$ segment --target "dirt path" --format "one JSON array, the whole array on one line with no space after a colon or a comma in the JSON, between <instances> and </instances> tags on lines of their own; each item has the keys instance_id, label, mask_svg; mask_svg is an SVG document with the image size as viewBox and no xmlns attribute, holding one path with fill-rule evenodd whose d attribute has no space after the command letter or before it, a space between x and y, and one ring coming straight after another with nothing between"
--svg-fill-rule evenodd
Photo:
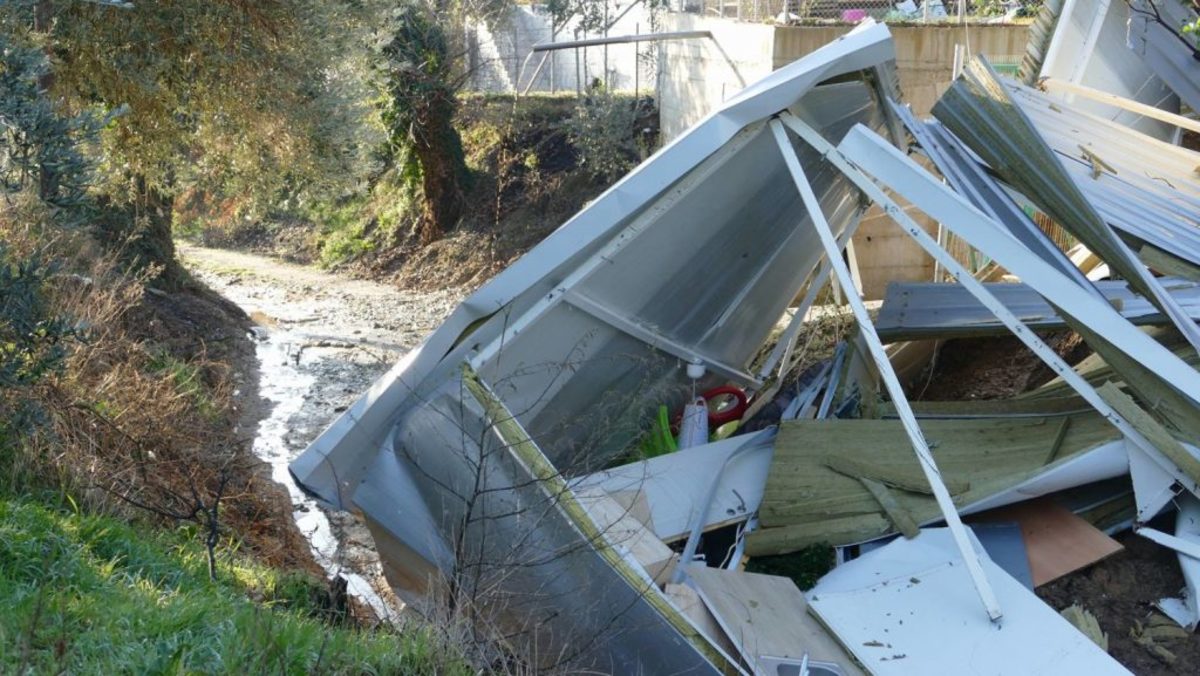
<instances>
[{"instance_id":1,"label":"dirt path","mask_svg":"<svg viewBox=\"0 0 1200 676\"><path fill-rule=\"evenodd\" d=\"M290 491L296 523L312 544L314 557L330 573L345 576L350 591L372 607L380 617L392 616L398 609L383 580L380 565L367 530L350 514L326 511L298 490L287 471L287 464L382 374L444 319L466 292L459 288L426 293L403 291L378 283L341 277L312 268L251 254L179 244L179 255L191 272L210 287L244 309L256 323L259 397L242 400L243 419L254 426L254 452L271 466L273 477Z\"/></svg>"}]
</instances>

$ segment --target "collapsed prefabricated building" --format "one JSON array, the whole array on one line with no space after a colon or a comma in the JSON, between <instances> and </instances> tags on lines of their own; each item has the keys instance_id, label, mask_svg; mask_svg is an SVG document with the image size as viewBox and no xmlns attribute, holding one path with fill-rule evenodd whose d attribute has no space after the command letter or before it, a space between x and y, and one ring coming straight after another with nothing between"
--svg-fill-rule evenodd
<instances>
[{"instance_id":1,"label":"collapsed prefabricated building","mask_svg":"<svg viewBox=\"0 0 1200 676\"><path fill-rule=\"evenodd\" d=\"M994 562L961 515L1132 473L1138 525L1158 513L1180 493L1199 492L1200 387L1191 282L1157 277L1146 266L1188 276L1199 261L1187 243L1197 218L1196 154L1170 145L1174 164L1105 146L1146 147L1137 130L1110 131L1100 118L995 75L984 61L972 62L925 123L903 110L888 28L869 23L747 88L628 175L470 298L292 463L298 482L333 505L360 513L371 530L391 586L412 605L451 597L540 666L613 672L761 672L789 663L833 673L993 670L1004 654L1022 649L1021 673L1121 672L1123 668ZM1010 330L1059 376L1054 394L988 407L910 405L880 335L911 337L915 325L934 338L965 330ZM845 248L864 213L875 204L957 283L937 285L960 302L880 316L879 332L858 295ZM645 459L631 459L663 409L678 411L699 392L723 386L753 394L746 423L784 399L770 424L704 445ZM842 288L858 326L856 338L798 388L787 381L807 309L830 277ZM840 566L806 595L737 568L742 554L782 554L815 542L853 546L898 533L903 537ZM1030 203L1094 252L1125 282L1093 283L1033 222L1017 200ZM912 219L899 196L1020 281L986 285ZM1103 363L1093 371L1076 371L1037 335L1049 325L1078 331ZM705 531L736 525L728 571L694 557ZM1113 183L1147 207L1133 211L1110 199ZM1175 342L1158 341L1135 323L1165 327ZM735 619L730 603L775 614ZM1057 132L1055 113L1079 122ZM953 631L936 624L953 615Z\"/></svg>"}]
</instances>

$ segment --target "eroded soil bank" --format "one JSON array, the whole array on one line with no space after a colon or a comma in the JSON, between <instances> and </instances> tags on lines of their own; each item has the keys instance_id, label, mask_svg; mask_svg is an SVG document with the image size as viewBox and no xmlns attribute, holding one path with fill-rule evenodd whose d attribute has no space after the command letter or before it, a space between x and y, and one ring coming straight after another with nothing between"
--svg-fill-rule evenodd
<instances>
[{"instance_id":1,"label":"eroded soil bank","mask_svg":"<svg viewBox=\"0 0 1200 676\"><path fill-rule=\"evenodd\" d=\"M289 490L295 522L312 546L314 557L329 574L345 577L350 593L372 607L378 617L392 617L399 609L382 576L380 564L367 529L350 514L326 510L302 493L287 472L287 465L379 376L438 325L465 294L464 288L424 292L402 291L382 284L337 276L312 268L252 254L180 244L179 253L187 268L208 286L242 308L255 322L257 373L246 373L242 378L257 378L257 388L247 386L239 398L245 435L254 437L253 452L270 465L274 479Z\"/></svg>"}]
</instances>

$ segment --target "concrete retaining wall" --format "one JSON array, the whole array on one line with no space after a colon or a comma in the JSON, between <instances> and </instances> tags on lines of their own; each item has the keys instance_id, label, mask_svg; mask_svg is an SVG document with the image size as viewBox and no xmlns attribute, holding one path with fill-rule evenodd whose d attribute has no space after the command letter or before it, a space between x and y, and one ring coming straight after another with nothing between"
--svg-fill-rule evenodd
<instances>
[{"instance_id":1,"label":"concrete retaining wall","mask_svg":"<svg viewBox=\"0 0 1200 676\"><path fill-rule=\"evenodd\" d=\"M750 82L813 51L848 31L850 26L806 26L784 27L738 23L728 19L706 18L684 14L671 14L666 17L666 30L711 30L721 48L700 42L668 43L663 46L659 82L659 100L664 138L672 139L742 87L720 53L722 49L738 67L746 81ZM1019 63L1026 42L1028 25L997 25L944 26L938 25L890 27L895 39L898 74L906 100L919 115L925 115L950 82L955 44L965 44L971 53L982 53L1002 69Z\"/></svg>"},{"instance_id":2,"label":"concrete retaining wall","mask_svg":"<svg viewBox=\"0 0 1200 676\"><path fill-rule=\"evenodd\" d=\"M550 17L539 4L513 6L506 21L492 28L481 23L470 26L468 33L469 56L471 75L469 86L471 90L506 93L527 85L533 76L541 55L535 55L526 62L534 44L545 42L563 42L600 36L576 32L577 22L572 22L552 35ZM595 81L606 82L610 89L653 93L657 78L654 47L650 42L637 45L625 44L550 52L545 66L533 83L532 92L575 91ZM611 27L608 36L630 35L650 32L651 19L640 4L632 9Z\"/></svg>"}]
</instances>

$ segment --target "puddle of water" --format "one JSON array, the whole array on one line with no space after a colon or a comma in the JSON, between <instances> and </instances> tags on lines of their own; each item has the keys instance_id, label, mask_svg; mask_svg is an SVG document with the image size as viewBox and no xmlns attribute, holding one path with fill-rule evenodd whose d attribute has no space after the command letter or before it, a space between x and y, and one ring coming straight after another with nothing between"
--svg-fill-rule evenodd
<instances>
[{"instance_id":1,"label":"puddle of water","mask_svg":"<svg viewBox=\"0 0 1200 676\"><path fill-rule=\"evenodd\" d=\"M378 594L366 578L343 567L341 545L323 508L314 500L301 491L288 471L288 466L295 454L287 443L291 419L300 412L316 380L314 376L299 369L301 347L308 340L307 336L286 330L273 332L261 327L255 327L256 353L259 364L259 395L270 403L270 412L260 421L253 447L254 453L270 465L273 479L288 490L293 506L293 516L299 528L309 541L316 561L331 575L340 575L346 579L348 592L371 607L379 618L393 622L399 619L398 610Z\"/></svg>"}]
</instances>

